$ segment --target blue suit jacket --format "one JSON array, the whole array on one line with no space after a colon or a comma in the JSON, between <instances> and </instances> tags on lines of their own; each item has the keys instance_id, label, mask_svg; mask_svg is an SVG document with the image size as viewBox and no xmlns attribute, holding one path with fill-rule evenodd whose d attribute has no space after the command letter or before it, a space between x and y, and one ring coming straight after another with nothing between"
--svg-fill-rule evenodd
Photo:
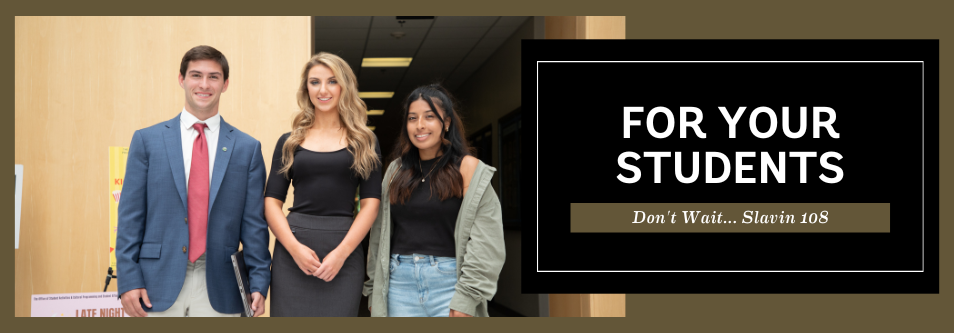
<instances>
[{"instance_id":1,"label":"blue suit jacket","mask_svg":"<svg viewBox=\"0 0 954 333\"><path fill-rule=\"evenodd\" d=\"M116 246L118 289L120 294L135 288L145 288L153 308L142 307L147 311L165 311L174 303L183 286L188 260L189 231L187 221L187 191L180 130L180 116L135 132L129 149L122 196L118 210L118 228ZM230 125L222 119L217 146L209 149L217 149L211 178L207 240L206 245L206 276L209 299L213 308L220 313L240 313L243 308L230 256L242 244L252 292L259 292L266 297L271 276L270 269L269 235L264 217L264 199L265 169L260 142Z\"/></svg>"}]
</instances>

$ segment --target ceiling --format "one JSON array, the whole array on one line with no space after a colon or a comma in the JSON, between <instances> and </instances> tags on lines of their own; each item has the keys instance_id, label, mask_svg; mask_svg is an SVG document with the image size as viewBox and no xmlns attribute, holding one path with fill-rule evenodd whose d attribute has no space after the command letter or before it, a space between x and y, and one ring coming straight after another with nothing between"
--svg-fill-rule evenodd
<instances>
[{"instance_id":1,"label":"ceiling","mask_svg":"<svg viewBox=\"0 0 954 333\"><path fill-rule=\"evenodd\" d=\"M530 16L436 16L425 19L405 19L402 25L396 16L353 16L349 17L333 16L315 16L313 20L314 53L324 51L337 54L349 63L357 76L360 91L392 91L396 93L391 99L365 99L369 110L385 110L384 116L369 116L369 126L375 126L375 131L382 143L382 148L386 155L395 136L399 135L402 109L401 100L417 86L440 81L451 91L456 91ZM362 59L367 57L413 57L410 66L405 68L361 68ZM391 33L403 33L404 37L396 38Z\"/></svg>"}]
</instances>

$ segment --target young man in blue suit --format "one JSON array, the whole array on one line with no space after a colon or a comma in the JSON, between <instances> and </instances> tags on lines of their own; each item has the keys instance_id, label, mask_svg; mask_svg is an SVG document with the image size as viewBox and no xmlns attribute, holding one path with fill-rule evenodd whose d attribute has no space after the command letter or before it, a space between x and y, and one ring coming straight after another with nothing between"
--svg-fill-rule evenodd
<instances>
[{"instance_id":1,"label":"young man in blue suit","mask_svg":"<svg viewBox=\"0 0 954 333\"><path fill-rule=\"evenodd\" d=\"M230 257L242 245L247 266L254 316L262 314L270 280L269 236L264 218L264 199L265 169L260 142L226 123L218 113L219 97L228 88L229 68L224 54L209 46L196 46L184 55L180 67L179 84L184 89L186 102L183 111L172 119L135 132L129 149L122 199L119 205L117 247L118 288L125 312L131 316L238 316L244 310Z\"/></svg>"}]
</instances>

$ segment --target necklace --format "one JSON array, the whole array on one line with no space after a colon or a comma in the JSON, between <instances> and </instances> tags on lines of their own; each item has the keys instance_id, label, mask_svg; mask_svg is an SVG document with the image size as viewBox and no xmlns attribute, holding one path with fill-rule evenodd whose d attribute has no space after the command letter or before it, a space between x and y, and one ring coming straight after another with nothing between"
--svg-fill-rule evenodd
<instances>
[{"instance_id":1,"label":"necklace","mask_svg":"<svg viewBox=\"0 0 954 333\"><path fill-rule=\"evenodd\" d=\"M436 162L437 162L436 160L430 171L423 177L422 178L422 183L425 182L426 177L433 171L436 166ZM422 174L423 172L423 168L420 159L419 160L419 165L421 168Z\"/></svg>"}]
</instances>

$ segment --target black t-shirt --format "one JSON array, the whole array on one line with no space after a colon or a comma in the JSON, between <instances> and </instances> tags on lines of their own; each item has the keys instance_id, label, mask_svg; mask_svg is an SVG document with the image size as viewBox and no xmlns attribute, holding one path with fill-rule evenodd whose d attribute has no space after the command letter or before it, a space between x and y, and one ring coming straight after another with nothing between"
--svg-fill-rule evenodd
<instances>
[{"instance_id":1,"label":"black t-shirt","mask_svg":"<svg viewBox=\"0 0 954 333\"><path fill-rule=\"evenodd\" d=\"M408 201L403 204L392 204L390 213L393 224L393 230L391 244L391 253L407 255L416 254L432 255L443 257L456 257L455 241L453 236L457 218L463 199L459 197L450 197L442 202L437 194L431 195L430 183L433 173L413 190ZM437 158L427 161L421 161L421 167L429 172Z\"/></svg>"},{"instance_id":2,"label":"black t-shirt","mask_svg":"<svg viewBox=\"0 0 954 333\"><path fill-rule=\"evenodd\" d=\"M295 188L293 205L288 211L317 216L354 216L355 196L356 190L360 184L360 198L381 198L381 163L372 171L367 179L363 179L351 169L355 157L344 148L333 152L317 152L297 147L294 154L294 161L287 178L284 174L278 174L282 167L282 148L291 133L286 133L280 137L276 145L266 188L265 196L285 201L290 183ZM376 139L375 150L380 160L381 152Z\"/></svg>"}]
</instances>

